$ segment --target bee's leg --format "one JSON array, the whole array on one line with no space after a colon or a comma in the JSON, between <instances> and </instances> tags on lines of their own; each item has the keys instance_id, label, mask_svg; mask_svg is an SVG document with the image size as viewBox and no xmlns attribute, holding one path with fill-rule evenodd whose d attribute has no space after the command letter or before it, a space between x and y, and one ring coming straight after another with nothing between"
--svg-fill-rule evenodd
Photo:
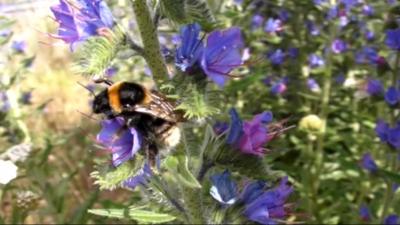
<instances>
[{"instance_id":1,"label":"bee's leg","mask_svg":"<svg viewBox=\"0 0 400 225\"><path fill-rule=\"evenodd\" d=\"M157 164L156 159L158 154L158 150L157 146L153 143L151 145L150 143L146 149L146 154L148 162L153 171L153 172L157 171L156 164Z\"/></svg>"}]
</instances>

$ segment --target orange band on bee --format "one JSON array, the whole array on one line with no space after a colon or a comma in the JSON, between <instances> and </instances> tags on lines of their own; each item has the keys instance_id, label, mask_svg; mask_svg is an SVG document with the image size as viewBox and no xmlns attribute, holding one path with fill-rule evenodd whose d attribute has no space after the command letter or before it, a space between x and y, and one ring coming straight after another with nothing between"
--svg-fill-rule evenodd
<instances>
[{"instance_id":1,"label":"orange band on bee","mask_svg":"<svg viewBox=\"0 0 400 225\"><path fill-rule=\"evenodd\" d=\"M108 88L108 96L110 105L113 111L120 113L122 112L122 105L120 99L119 90L120 92L121 84L124 82L117 82Z\"/></svg>"},{"instance_id":2,"label":"orange band on bee","mask_svg":"<svg viewBox=\"0 0 400 225\"><path fill-rule=\"evenodd\" d=\"M140 104L146 105L150 103L152 101L151 92L146 88L142 87L142 88L144 92L144 98Z\"/></svg>"}]
</instances>

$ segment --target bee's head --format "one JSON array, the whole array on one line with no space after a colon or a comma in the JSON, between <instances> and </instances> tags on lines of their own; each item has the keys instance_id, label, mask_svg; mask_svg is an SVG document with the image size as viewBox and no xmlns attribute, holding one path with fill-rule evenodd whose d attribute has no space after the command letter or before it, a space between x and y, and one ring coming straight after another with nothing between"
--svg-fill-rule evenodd
<instances>
[{"instance_id":1,"label":"bee's head","mask_svg":"<svg viewBox=\"0 0 400 225\"><path fill-rule=\"evenodd\" d=\"M112 111L110 106L108 97L107 90L104 90L95 96L92 106L92 109L93 113L98 114L103 113L107 115Z\"/></svg>"}]
</instances>

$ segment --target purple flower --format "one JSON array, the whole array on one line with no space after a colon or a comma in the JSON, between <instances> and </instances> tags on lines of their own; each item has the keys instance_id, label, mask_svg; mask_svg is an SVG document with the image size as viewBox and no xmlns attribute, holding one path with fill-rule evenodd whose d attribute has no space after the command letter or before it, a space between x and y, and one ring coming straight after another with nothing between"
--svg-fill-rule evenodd
<instances>
[{"instance_id":1,"label":"purple flower","mask_svg":"<svg viewBox=\"0 0 400 225\"><path fill-rule=\"evenodd\" d=\"M32 103L32 92L28 91L30 92L24 92L22 93L20 101L22 102L22 104L28 105Z\"/></svg>"},{"instance_id":2,"label":"purple flower","mask_svg":"<svg viewBox=\"0 0 400 225\"><path fill-rule=\"evenodd\" d=\"M341 73L334 77L335 82L340 85L344 85L342 84L344 83L346 78L344 74Z\"/></svg>"},{"instance_id":3,"label":"purple flower","mask_svg":"<svg viewBox=\"0 0 400 225\"><path fill-rule=\"evenodd\" d=\"M138 185L145 184L148 182L148 178L152 176L153 174L151 169L149 165L146 163L142 169L135 175L131 177L124 181L122 186L132 189L132 190L136 188Z\"/></svg>"},{"instance_id":4,"label":"purple flower","mask_svg":"<svg viewBox=\"0 0 400 225\"><path fill-rule=\"evenodd\" d=\"M350 11L352 8L356 6L360 3L362 2L359 0L342 0L339 2L345 5L345 7L346 11Z\"/></svg>"},{"instance_id":5,"label":"purple flower","mask_svg":"<svg viewBox=\"0 0 400 225\"><path fill-rule=\"evenodd\" d=\"M345 41L339 39L335 39L332 44L331 47L332 51L337 54L341 53L347 50L347 46L346 42L343 42Z\"/></svg>"},{"instance_id":6,"label":"purple flower","mask_svg":"<svg viewBox=\"0 0 400 225\"><path fill-rule=\"evenodd\" d=\"M364 35L364 36L367 41L371 41L375 39L375 33L373 31L366 29Z\"/></svg>"},{"instance_id":7,"label":"purple flower","mask_svg":"<svg viewBox=\"0 0 400 225\"><path fill-rule=\"evenodd\" d=\"M374 9L371 5L367 4L365 4L362 9L364 14L364 15L368 16L372 16L374 13Z\"/></svg>"},{"instance_id":8,"label":"purple flower","mask_svg":"<svg viewBox=\"0 0 400 225\"><path fill-rule=\"evenodd\" d=\"M370 96L379 95L383 93L384 89L383 85L380 80L374 79L368 79L366 84L365 86L365 90Z\"/></svg>"},{"instance_id":9,"label":"purple flower","mask_svg":"<svg viewBox=\"0 0 400 225\"><path fill-rule=\"evenodd\" d=\"M316 5L321 5L321 4L326 2L328 0L313 0L313 3Z\"/></svg>"},{"instance_id":10,"label":"purple flower","mask_svg":"<svg viewBox=\"0 0 400 225\"><path fill-rule=\"evenodd\" d=\"M105 75L109 78L110 78L117 74L118 70L118 68L114 66L110 66L112 67L108 67L105 72Z\"/></svg>"},{"instance_id":11,"label":"purple flower","mask_svg":"<svg viewBox=\"0 0 400 225\"><path fill-rule=\"evenodd\" d=\"M185 72L189 72L192 67L197 63L201 56L204 47L202 41L199 36L201 29L199 24L195 23L194 24L190 24L182 27L180 31L181 45L176 51L175 60L175 64L181 71Z\"/></svg>"},{"instance_id":12,"label":"purple flower","mask_svg":"<svg viewBox=\"0 0 400 225\"><path fill-rule=\"evenodd\" d=\"M392 215L388 215L384 220L383 224L386 225L396 225L400 224L399 218L400 217L394 214L390 214Z\"/></svg>"},{"instance_id":13,"label":"purple flower","mask_svg":"<svg viewBox=\"0 0 400 225\"><path fill-rule=\"evenodd\" d=\"M284 177L281 181L279 186L273 189L269 190L265 192L254 200L249 203L245 205L244 215L250 220L262 224L277 224L278 222L277 220L281 221L287 217L289 213L285 204L289 195L293 192L293 188L289 185L287 177Z\"/></svg>"},{"instance_id":14,"label":"purple flower","mask_svg":"<svg viewBox=\"0 0 400 225\"><path fill-rule=\"evenodd\" d=\"M316 36L320 34L320 28L312 21L307 20L305 23L307 29L312 36Z\"/></svg>"},{"instance_id":15,"label":"purple flower","mask_svg":"<svg viewBox=\"0 0 400 225\"><path fill-rule=\"evenodd\" d=\"M251 27L253 30L256 29L260 28L262 26L264 19L264 17L258 14L256 14L252 17L251 26Z\"/></svg>"},{"instance_id":16,"label":"purple flower","mask_svg":"<svg viewBox=\"0 0 400 225\"><path fill-rule=\"evenodd\" d=\"M285 91L286 93L287 87L287 83L286 79L282 79L277 82L275 82L272 86L270 90L271 94L276 95L280 95L284 93Z\"/></svg>"},{"instance_id":17,"label":"purple flower","mask_svg":"<svg viewBox=\"0 0 400 225\"><path fill-rule=\"evenodd\" d=\"M269 86L273 84L274 76L268 76L266 77L261 81L266 85Z\"/></svg>"},{"instance_id":18,"label":"purple flower","mask_svg":"<svg viewBox=\"0 0 400 225\"><path fill-rule=\"evenodd\" d=\"M319 85L316 80L312 78L308 78L307 81L307 86L310 91L315 92L320 92L321 90Z\"/></svg>"},{"instance_id":19,"label":"purple flower","mask_svg":"<svg viewBox=\"0 0 400 225\"><path fill-rule=\"evenodd\" d=\"M387 123L382 120L378 120L378 121L375 128L375 132L382 142L384 142L388 144L394 148L399 149L400 147L400 123L398 122L394 127L390 127L388 123Z\"/></svg>"},{"instance_id":20,"label":"purple flower","mask_svg":"<svg viewBox=\"0 0 400 225\"><path fill-rule=\"evenodd\" d=\"M237 199L237 194L238 196L236 184L235 182L231 180L231 175L229 171L225 170L223 173L219 174L215 174L212 176L210 178L212 185L210 192L211 196L219 202L225 205L231 205L235 203Z\"/></svg>"},{"instance_id":21,"label":"purple flower","mask_svg":"<svg viewBox=\"0 0 400 225\"><path fill-rule=\"evenodd\" d=\"M393 106L400 102L400 91L395 88L396 87L390 86L392 87L389 87L385 94L385 100L389 105Z\"/></svg>"},{"instance_id":22,"label":"purple flower","mask_svg":"<svg viewBox=\"0 0 400 225\"><path fill-rule=\"evenodd\" d=\"M20 53L25 53L27 45L25 41L13 41L11 47L15 52Z\"/></svg>"},{"instance_id":23,"label":"purple flower","mask_svg":"<svg viewBox=\"0 0 400 225\"><path fill-rule=\"evenodd\" d=\"M9 100L9 99L6 92L4 92L0 91L0 112L6 112L10 110L11 106Z\"/></svg>"},{"instance_id":24,"label":"purple flower","mask_svg":"<svg viewBox=\"0 0 400 225\"><path fill-rule=\"evenodd\" d=\"M284 52L280 49L278 49L274 51L269 53L268 56L269 59L273 65L281 65L283 63L286 56Z\"/></svg>"},{"instance_id":25,"label":"purple flower","mask_svg":"<svg viewBox=\"0 0 400 225\"><path fill-rule=\"evenodd\" d=\"M233 144L242 136L243 132L243 123L239 115L235 109L233 108L229 110L229 112L231 121L228 134L227 141L228 144Z\"/></svg>"},{"instance_id":26,"label":"purple flower","mask_svg":"<svg viewBox=\"0 0 400 225\"><path fill-rule=\"evenodd\" d=\"M263 156L265 153L265 149L263 146L269 141L271 137L268 133L267 124L272 121L272 112L264 112L253 117L252 121L246 121L243 123L240 118L235 109L231 109L230 112L231 120L231 124L228 135L227 143L237 146L241 152L247 154L251 154L259 156Z\"/></svg>"},{"instance_id":27,"label":"purple flower","mask_svg":"<svg viewBox=\"0 0 400 225\"><path fill-rule=\"evenodd\" d=\"M359 213L361 220L367 222L371 220L371 214L369 209L367 205L363 204L362 204L359 209Z\"/></svg>"},{"instance_id":28,"label":"purple flower","mask_svg":"<svg viewBox=\"0 0 400 225\"><path fill-rule=\"evenodd\" d=\"M242 192L240 199L246 204L248 204L255 200L256 199L261 195L264 193L264 189L266 188L266 182L262 181L254 181L253 183L247 184Z\"/></svg>"},{"instance_id":29,"label":"purple flower","mask_svg":"<svg viewBox=\"0 0 400 225\"><path fill-rule=\"evenodd\" d=\"M229 126L229 124L225 122L219 122L219 121L215 123L213 127L214 132L218 135L219 135L223 133L228 130Z\"/></svg>"},{"instance_id":30,"label":"purple flower","mask_svg":"<svg viewBox=\"0 0 400 225\"><path fill-rule=\"evenodd\" d=\"M299 48L292 47L288 49L287 52L288 56L293 59L296 59L299 54Z\"/></svg>"},{"instance_id":31,"label":"purple flower","mask_svg":"<svg viewBox=\"0 0 400 225\"><path fill-rule=\"evenodd\" d=\"M108 149L112 152L112 164L116 167L128 160L134 157L135 153L140 149L142 140L140 135L135 128L126 128L123 118L119 118L107 120L102 121L102 128L100 132L97 136L97 141Z\"/></svg>"},{"instance_id":32,"label":"purple flower","mask_svg":"<svg viewBox=\"0 0 400 225\"><path fill-rule=\"evenodd\" d=\"M290 12L289 14L288 10L284 9L280 9L278 12L278 16L281 21L286 22L290 17Z\"/></svg>"},{"instance_id":33,"label":"purple flower","mask_svg":"<svg viewBox=\"0 0 400 225\"><path fill-rule=\"evenodd\" d=\"M394 5L395 4L397 0L387 0L387 3L390 5Z\"/></svg>"},{"instance_id":34,"label":"purple flower","mask_svg":"<svg viewBox=\"0 0 400 225\"><path fill-rule=\"evenodd\" d=\"M377 60L378 60L379 56L376 50L376 49L373 48L368 46L365 46L360 50L355 53L356 54L355 57L357 63L362 64L368 63L375 64L376 64Z\"/></svg>"},{"instance_id":35,"label":"purple flower","mask_svg":"<svg viewBox=\"0 0 400 225\"><path fill-rule=\"evenodd\" d=\"M62 40L67 43L71 44L71 48L74 49L76 43L84 41L91 36L101 35L102 29L108 29L112 28L114 24L113 17L110 10L105 2L101 0L79 0L77 5L73 5L69 1L63 0L59 0L59 4L50 8L54 15L56 20L59 24L58 35L51 35L54 37Z\"/></svg>"},{"instance_id":36,"label":"purple flower","mask_svg":"<svg viewBox=\"0 0 400 225\"><path fill-rule=\"evenodd\" d=\"M224 30L217 30L210 33L207 39L207 44L204 49L201 62L201 66L205 74L218 85L221 87L225 84L230 72L234 69L242 65L242 57L241 50L244 46L240 28L236 27L234 27Z\"/></svg>"},{"instance_id":37,"label":"purple flower","mask_svg":"<svg viewBox=\"0 0 400 225\"><path fill-rule=\"evenodd\" d=\"M277 19L269 18L266 23L264 29L265 32L270 33L276 33L282 31L283 27L282 26L282 21L279 19Z\"/></svg>"},{"instance_id":38,"label":"purple flower","mask_svg":"<svg viewBox=\"0 0 400 225\"><path fill-rule=\"evenodd\" d=\"M370 153L365 153L362 158L361 161L361 166L369 172L372 173L377 171L378 169L378 168L375 162Z\"/></svg>"},{"instance_id":39,"label":"purple flower","mask_svg":"<svg viewBox=\"0 0 400 225\"><path fill-rule=\"evenodd\" d=\"M388 139L388 132L390 127L389 126L386 122L382 120L378 120L376 124L375 131L377 135L380 139L382 142L386 142Z\"/></svg>"},{"instance_id":40,"label":"purple flower","mask_svg":"<svg viewBox=\"0 0 400 225\"><path fill-rule=\"evenodd\" d=\"M394 29L388 30L386 31L386 35L385 44L390 48L393 50L395 50L400 51L400 28L396 28L398 29Z\"/></svg>"},{"instance_id":41,"label":"purple flower","mask_svg":"<svg viewBox=\"0 0 400 225\"><path fill-rule=\"evenodd\" d=\"M320 67L325 65L325 62L323 58L315 54L311 54L308 58L309 65L311 68L315 68Z\"/></svg>"}]
</instances>

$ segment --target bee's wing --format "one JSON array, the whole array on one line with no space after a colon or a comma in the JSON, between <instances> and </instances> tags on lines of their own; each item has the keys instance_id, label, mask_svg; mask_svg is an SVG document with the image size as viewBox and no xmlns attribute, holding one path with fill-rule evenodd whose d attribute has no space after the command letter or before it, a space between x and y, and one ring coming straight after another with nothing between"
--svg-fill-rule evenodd
<instances>
[{"instance_id":1,"label":"bee's wing","mask_svg":"<svg viewBox=\"0 0 400 225\"><path fill-rule=\"evenodd\" d=\"M178 115L174 110L175 107L173 103L157 92L153 91L152 93L151 91L151 100L149 103L145 104L138 104L134 106L133 105L133 110L136 112L148 114L155 117L163 119L167 121L176 123L179 120Z\"/></svg>"}]
</instances>

